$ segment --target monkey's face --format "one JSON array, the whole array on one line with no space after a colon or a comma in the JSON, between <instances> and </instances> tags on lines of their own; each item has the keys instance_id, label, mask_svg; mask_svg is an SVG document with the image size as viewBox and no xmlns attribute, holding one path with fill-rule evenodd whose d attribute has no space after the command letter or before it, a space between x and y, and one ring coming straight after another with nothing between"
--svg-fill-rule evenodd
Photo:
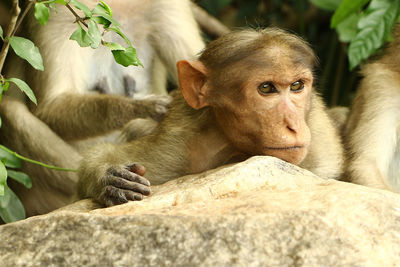
<instances>
[{"instance_id":1,"label":"monkey's face","mask_svg":"<svg viewBox=\"0 0 400 267\"><path fill-rule=\"evenodd\" d=\"M288 59L281 58L278 65L268 61L268 67L247 69L235 74L235 78L243 79L238 88L233 88L230 92L222 89L223 94L218 93L212 96L212 106L218 123L229 140L241 151L251 155L268 155L277 157L294 164L299 164L306 156L311 137L310 130L306 122L306 115L309 109L313 78L311 71L307 68L296 66Z\"/></svg>"}]
</instances>

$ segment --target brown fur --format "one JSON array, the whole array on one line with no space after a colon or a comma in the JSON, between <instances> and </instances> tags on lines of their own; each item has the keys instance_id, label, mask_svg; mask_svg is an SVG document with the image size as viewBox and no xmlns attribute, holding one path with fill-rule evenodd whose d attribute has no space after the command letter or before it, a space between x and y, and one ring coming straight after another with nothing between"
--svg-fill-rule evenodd
<instances>
[{"instance_id":1,"label":"brown fur","mask_svg":"<svg viewBox=\"0 0 400 267\"><path fill-rule=\"evenodd\" d=\"M256 155L267 155L274 156L304 167L325 178L338 178L342 172L343 154L340 139L325 110L325 106L312 89L312 67L315 62L315 56L304 41L293 35L274 28L260 31L245 30L228 34L210 43L197 61L178 61L178 69L181 92L177 92L166 117L151 135L124 144L101 146L87 152L81 164L78 188L80 197L93 197L105 205L113 205L132 200L137 200L150 193L149 185L162 183L186 174L196 173L220 166L226 163ZM259 84L266 81L273 82L278 92L266 95L260 94L257 90ZM132 162L146 167L147 171L145 176L149 181L129 170ZM304 89L299 92L289 91L290 85L299 80L304 81ZM304 51L311 52L303 64L296 59L305 57ZM247 65L249 59L256 62L256 54L261 64ZM252 50L247 49L253 43L259 44ZM268 65L269 59L273 59L273 65ZM236 49L236 53L232 53L229 48ZM230 65L219 64L230 61Z\"/></svg>"}]
</instances>

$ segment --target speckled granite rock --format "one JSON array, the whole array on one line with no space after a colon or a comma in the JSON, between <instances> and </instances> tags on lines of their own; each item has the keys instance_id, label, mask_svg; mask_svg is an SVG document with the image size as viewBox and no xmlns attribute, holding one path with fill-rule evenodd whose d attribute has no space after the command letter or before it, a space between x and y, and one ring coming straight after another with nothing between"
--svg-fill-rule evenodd
<instances>
[{"instance_id":1,"label":"speckled granite rock","mask_svg":"<svg viewBox=\"0 0 400 267\"><path fill-rule=\"evenodd\" d=\"M105 209L94 209L98 206L90 200L83 200L55 212L0 227L0 266L397 266L400 261L400 195L389 192L331 180L324 180L307 171L271 157L254 157L242 163L217 169L202 174L183 177L153 189L153 195L140 202L133 202Z\"/></svg>"}]
</instances>

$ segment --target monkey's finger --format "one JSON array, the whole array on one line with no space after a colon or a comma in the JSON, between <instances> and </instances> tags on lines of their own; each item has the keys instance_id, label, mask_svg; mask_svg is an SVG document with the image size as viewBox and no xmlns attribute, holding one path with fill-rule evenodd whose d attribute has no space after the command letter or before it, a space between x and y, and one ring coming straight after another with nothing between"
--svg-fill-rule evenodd
<instances>
[{"instance_id":1,"label":"monkey's finger","mask_svg":"<svg viewBox=\"0 0 400 267\"><path fill-rule=\"evenodd\" d=\"M113 186L120 189L125 189L133 191L147 196L148 195L150 195L151 191L149 186L144 185L137 182L133 182L126 179L122 179L119 177L112 176L108 178L108 183Z\"/></svg>"},{"instance_id":2,"label":"monkey's finger","mask_svg":"<svg viewBox=\"0 0 400 267\"><path fill-rule=\"evenodd\" d=\"M125 168L121 169L116 169L114 168L109 171L109 173L113 176L115 176L120 177L129 181L130 181L142 184L146 186L150 186L150 182L145 178L126 169ZM140 168L139 171L142 171Z\"/></svg>"},{"instance_id":3,"label":"monkey's finger","mask_svg":"<svg viewBox=\"0 0 400 267\"><path fill-rule=\"evenodd\" d=\"M163 96L159 96L157 101L157 105L163 107L169 107L173 99L171 96L167 95Z\"/></svg>"},{"instance_id":4,"label":"monkey's finger","mask_svg":"<svg viewBox=\"0 0 400 267\"><path fill-rule=\"evenodd\" d=\"M127 190L123 190L123 192L125 195L126 199L134 201L139 201L143 199L143 195L142 194Z\"/></svg>"},{"instance_id":5,"label":"monkey's finger","mask_svg":"<svg viewBox=\"0 0 400 267\"><path fill-rule=\"evenodd\" d=\"M128 171L133 172L141 176L144 176L146 171L146 168L142 165L136 163L132 163L134 164L131 164L127 166L126 165L127 170L130 170Z\"/></svg>"},{"instance_id":6,"label":"monkey's finger","mask_svg":"<svg viewBox=\"0 0 400 267\"><path fill-rule=\"evenodd\" d=\"M143 195L139 193L134 192L127 190L123 190L116 188L112 186L109 186L105 187L103 192L100 196L100 202L104 204L104 205L108 207L125 203L129 200L136 201L134 200L139 201L143 199Z\"/></svg>"},{"instance_id":7,"label":"monkey's finger","mask_svg":"<svg viewBox=\"0 0 400 267\"><path fill-rule=\"evenodd\" d=\"M119 189L112 186L106 186L103 190L99 197L99 201L108 207L121 204L128 202L128 200L123 193L123 191Z\"/></svg>"}]
</instances>

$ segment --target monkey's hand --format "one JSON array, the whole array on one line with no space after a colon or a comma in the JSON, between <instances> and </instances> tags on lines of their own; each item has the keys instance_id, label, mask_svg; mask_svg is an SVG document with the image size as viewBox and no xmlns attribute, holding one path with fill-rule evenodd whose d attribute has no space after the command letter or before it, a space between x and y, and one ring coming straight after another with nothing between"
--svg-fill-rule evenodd
<instances>
[{"instance_id":1,"label":"monkey's hand","mask_svg":"<svg viewBox=\"0 0 400 267\"><path fill-rule=\"evenodd\" d=\"M147 179L143 177L146 171L144 166L137 164L130 164L128 165L119 165L108 168L102 179L104 186L101 191L100 195L98 199L101 203L108 207L111 206L125 203L129 200L142 200L144 195L147 196L150 194L150 183Z\"/></svg>"},{"instance_id":2,"label":"monkey's hand","mask_svg":"<svg viewBox=\"0 0 400 267\"><path fill-rule=\"evenodd\" d=\"M141 118L142 117L150 117L156 121L160 121L164 117L168 110L168 107L172 100L172 97L168 95L150 95L135 100L138 108L137 112L142 114Z\"/></svg>"}]
</instances>

